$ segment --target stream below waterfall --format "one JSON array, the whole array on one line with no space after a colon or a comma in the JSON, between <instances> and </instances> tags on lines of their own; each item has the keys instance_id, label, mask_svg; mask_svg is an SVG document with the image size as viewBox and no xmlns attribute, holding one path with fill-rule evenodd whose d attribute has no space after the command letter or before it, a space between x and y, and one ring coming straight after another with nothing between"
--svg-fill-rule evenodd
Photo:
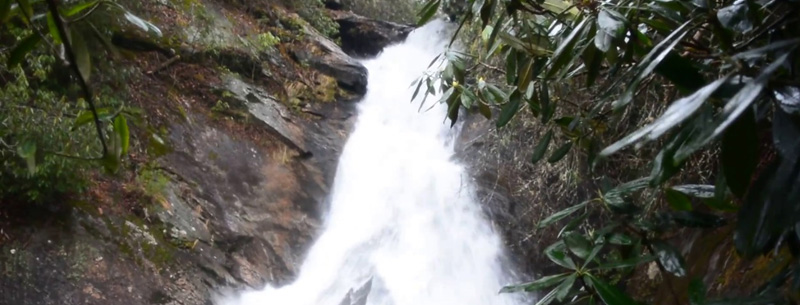
<instances>
[{"instance_id":1,"label":"stream below waterfall","mask_svg":"<svg viewBox=\"0 0 800 305\"><path fill-rule=\"evenodd\" d=\"M252 291L220 301L220 305L337 305L341 304L400 305L508 305L523 303L517 294L497 294L501 287L513 281L504 259L504 249L500 238L482 212L471 181L463 166L454 160L454 143L458 130L445 121L447 106L438 105L426 111L439 98L431 96L420 112L420 100L409 102L414 88L408 85L424 73L432 59L445 50L451 32L447 23L436 21L412 32L405 42L387 48L375 58L362 61L369 71L368 93L360 103L358 120L341 156L330 200L331 204L321 233L309 250L295 282L280 288L267 287L259 291Z\"/></svg>"}]
</instances>

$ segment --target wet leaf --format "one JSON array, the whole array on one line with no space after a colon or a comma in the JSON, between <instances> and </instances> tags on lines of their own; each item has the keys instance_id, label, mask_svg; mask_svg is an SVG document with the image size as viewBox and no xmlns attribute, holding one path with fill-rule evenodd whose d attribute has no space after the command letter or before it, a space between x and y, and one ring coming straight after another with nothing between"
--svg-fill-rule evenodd
<instances>
[{"instance_id":1,"label":"wet leaf","mask_svg":"<svg viewBox=\"0 0 800 305\"><path fill-rule=\"evenodd\" d=\"M586 18L581 21L559 45L552 57L550 69L546 74L548 78L552 77L572 59L572 53L575 46L580 37L580 34L584 32L586 25L590 22L592 18Z\"/></svg>"},{"instance_id":2,"label":"wet leaf","mask_svg":"<svg viewBox=\"0 0 800 305\"><path fill-rule=\"evenodd\" d=\"M533 291L537 291L553 286L557 284L569 276L569 272L561 274L545 276L531 282L522 284L503 287L500 291L500 293L507 293L525 291L531 292Z\"/></svg>"},{"instance_id":3,"label":"wet leaf","mask_svg":"<svg viewBox=\"0 0 800 305\"><path fill-rule=\"evenodd\" d=\"M503 105L501 112L496 122L496 127L499 128L505 126L518 111L520 107L521 103L521 95L519 91L515 90L511 95L507 103Z\"/></svg>"},{"instance_id":4,"label":"wet leaf","mask_svg":"<svg viewBox=\"0 0 800 305\"><path fill-rule=\"evenodd\" d=\"M549 130L543 137L536 146L533 153L530 161L534 164L538 163L544 156L552 139L553 135L553 131Z\"/></svg>"},{"instance_id":5,"label":"wet leaf","mask_svg":"<svg viewBox=\"0 0 800 305\"><path fill-rule=\"evenodd\" d=\"M692 205L690 199L686 195L681 192L671 189L667 189L665 192L666 199L671 208L678 211L692 211Z\"/></svg>"},{"instance_id":6,"label":"wet leaf","mask_svg":"<svg viewBox=\"0 0 800 305\"><path fill-rule=\"evenodd\" d=\"M418 14L419 19L416 25L420 26L425 24L435 15L439 8L441 1L439 0L429 0L425 5Z\"/></svg>"},{"instance_id":7,"label":"wet leaf","mask_svg":"<svg viewBox=\"0 0 800 305\"><path fill-rule=\"evenodd\" d=\"M790 51L779 57L767 67L762 70L757 78L746 85L729 101L728 101L720 115L721 119L716 125L713 134L707 137L706 142L718 136L743 113L745 112L755 99L759 97L771 76L787 61Z\"/></svg>"},{"instance_id":8,"label":"wet leaf","mask_svg":"<svg viewBox=\"0 0 800 305\"><path fill-rule=\"evenodd\" d=\"M12 2L15 0L0 0L0 23L5 23L7 19L10 15Z\"/></svg>"},{"instance_id":9,"label":"wet leaf","mask_svg":"<svg viewBox=\"0 0 800 305\"><path fill-rule=\"evenodd\" d=\"M563 159L573 146L573 142L572 141L568 141L568 142L564 144L553 152L553 154L549 157L547 161L550 163L555 163Z\"/></svg>"},{"instance_id":10,"label":"wet leaf","mask_svg":"<svg viewBox=\"0 0 800 305\"><path fill-rule=\"evenodd\" d=\"M718 216L711 214L700 212L680 211L678 212L672 212L666 214L670 219L681 226L697 228L714 228L722 226L726 223L724 219Z\"/></svg>"},{"instance_id":11,"label":"wet leaf","mask_svg":"<svg viewBox=\"0 0 800 305\"><path fill-rule=\"evenodd\" d=\"M142 30L146 32L155 34L157 36L162 36L162 32L158 27L147 21L131 13L126 11L123 16L132 24L138 27ZM440 1L436 1L437 3ZM438 9L438 4L437 7Z\"/></svg>"},{"instance_id":12,"label":"wet leaf","mask_svg":"<svg viewBox=\"0 0 800 305\"><path fill-rule=\"evenodd\" d=\"M94 118L94 114L90 111L86 110L87 111L83 111L78 115L73 124L72 129L78 128L91 122L93 122ZM115 114L111 112L111 108L104 107L102 108L98 108L97 111L98 118L102 121L106 121L111 119Z\"/></svg>"},{"instance_id":13,"label":"wet leaf","mask_svg":"<svg viewBox=\"0 0 800 305\"><path fill-rule=\"evenodd\" d=\"M21 158L25 160L28 169L29 175L34 175L36 171L36 155L37 147L36 143L32 140L29 139L24 141L17 146L17 153Z\"/></svg>"},{"instance_id":14,"label":"wet leaf","mask_svg":"<svg viewBox=\"0 0 800 305\"><path fill-rule=\"evenodd\" d=\"M19 7L23 13L27 18L31 18L33 15L33 9L31 5L29 0L17 0Z\"/></svg>"},{"instance_id":15,"label":"wet leaf","mask_svg":"<svg viewBox=\"0 0 800 305\"><path fill-rule=\"evenodd\" d=\"M506 60L506 78L507 84L511 85L511 84L515 83L516 79L518 78L517 73L517 54L515 50L511 49L508 54Z\"/></svg>"},{"instance_id":16,"label":"wet leaf","mask_svg":"<svg viewBox=\"0 0 800 305\"><path fill-rule=\"evenodd\" d=\"M46 19L50 35L53 39L53 42L57 45L61 44L62 42L61 36L58 30L55 20L53 16L49 11L46 15Z\"/></svg>"},{"instance_id":17,"label":"wet leaf","mask_svg":"<svg viewBox=\"0 0 800 305\"><path fill-rule=\"evenodd\" d=\"M87 1L89 2L80 3L73 6L63 12L63 16L70 17L77 14L82 12L87 9L96 5L98 5L99 1Z\"/></svg>"},{"instance_id":18,"label":"wet leaf","mask_svg":"<svg viewBox=\"0 0 800 305\"><path fill-rule=\"evenodd\" d=\"M749 11L746 1L736 1L731 5L723 8L717 11L717 17L721 25L731 30L742 33L749 31L754 27L748 17Z\"/></svg>"},{"instance_id":19,"label":"wet leaf","mask_svg":"<svg viewBox=\"0 0 800 305\"><path fill-rule=\"evenodd\" d=\"M725 131L723 135L721 157L722 169L728 186L733 193L739 198L743 198L751 181L758 162L758 138L755 114L751 111L747 111L738 119Z\"/></svg>"},{"instance_id":20,"label":"wet leaf","mask_svg":"<svg viewBox=\"0 0 800 305\"><path fill-rule=\"evenodd\" d=\"M566 298L574 284L577 279L578 275L577 273L574 273L569 276L556 287L554 291L556 291L556 300L562 301Z\"/></svg>"},{"instance_id":21,"label":"wet leaf","mask_svg":"<svg viewBox=\"0 0 800 305\"><path fill-rule=\"evenodd\" d=\"M114 131L119 138L121 151L121 155L126 155L128 151L130 142L130 138L129 129L126 119L123 115L119 115L115 118L113 126Z\"/></svg>"},{"instance_id":22,"label":"wet leaf","mask_svg":"<svg viewBox=\"0 0 800 305\"><path fill-rule=\"evenodd\" d=\"M75 56L76 64L84 80L88 82L91 76L91 55L82 34L77 31L73 29L71 36L71 41L73 52Z\"/></svg>"},{"instance_id":23,"label":"wet leaf","mask_svg":"<svg viewBox=\"0 0 800 305\"><path fill-rule=\"evenodd\" d=\"M597 25L599 29L596 34L594 44L597 49L607 52L611 46L613 40L620 37L624 30L625 18L618 12L608 9L601 9L597 18Z\"/></svg>"},{"instance_id":24,"label":"wet leaf","mask_svg":"<svg viewBox=\"0 0 800 305\"><path fill-rule=\"evenodd\" d=\"M18 43L16 47L12 50L8 58L7 66L11 68L21 63L24 59L26 55L32 51L41 40L41 35L40 37L37 33L33 33Z\"/></svg>"},{"instance_id":25,"label":"wet leaf","mask_svg":"<svg viewBox=\"0 0 800 305\"><path fill-rule=\"evenodd\" d=\"M584 275L584 280L595 289L595 291L597 294L605 304L622 305L635 305L636 303L633 299L615 286L611 285L604 281L597 278L590 274Z\"/></svg>"},{"instance_id":26,"label":"wet leaf","mask_svg":"<svg viewBox=\"0 0 800 305\"><path fill-rule=\"evenodd\" d=\"M545 249L545 253L550 260L559 265L566 268L573 270L577 268L573 260L567 255L566 250L566 245L563 241L559 241Z\"/></svg>"},{"instance_id":27,"label":"wet leaf","mask_svg":"<svg viewBox=\"0 0 800 305\"><path fill-rule=\"evenodd\" d=\"M678 277L682 277L686 275L686 270L684 260L680 254L673 246L666 243L662 241L654 241L652 245L658 257L659 261L666 271L669 272Z\"/></svg>"},{"instance_id":28,"label":"wet leaf","mask_svg":"<svg viewBox=\"0 0 800 305\"><path fill-rule=\"evenodd\" d=\"M581 234L577 232L568 232L564 237L564 241L567 247L573 254L582 259L586 259L590 252L592 248L592 244L586 237Z\"/></svg>"},{"instance_id":29,"label":"wet leaf","mask_svg":"<svg viewBox=\"0 0 800 305\"><path fill-rule=\"evenodd\" d=\"M683 92L688 93L699 89L707 82L703 76L695 66L693 62L681 56L675 52L670 52L656 67L655 72L671 81L674 84Z\"/></svg>"},{"instance_id":30,"label":"wet leaf","mask_svg":"<svg viewBox=\"0 0 800 305\"><path fill-rule=\"evenodd\" d=\"M673 186L672 189L679 192L692 197L705 199L710 198L714 198L715 194L715 186L711 185L685 184L687 185L683 185Z\"/></svg>"},{"instance_id":31,"label":"wet leaf","mask_svg":"<svg viewBox=\"0 0 800 305\"><path fill-rule=\"evenodd\" d=\"M622 139L607 147L600 152L600 156L608 156L626 147L643 139L647 141L651 141L657 139L673 128L690 119L695 112L699 110L705 101L721 86L727 81L728 77L724 77L709 84L689 96L680 99L672 103L664 112L661 116L652 123L626 136Z\"/></svg>"},{"instance_id":32,"label":"wet leaf","mask_svg":"<svg viewBox=\"0 0 800 305\"><path fill-rule=\"evenodd\" d=\"M642 264L651 262L656 260L657 257L653 255L645 255L643 256L635 257L623 260L613 261L608 262L600 265L594 269L604 270L613 269L634 267Z\"/></svg>"},{"instance_id":33,"label":"wet leaf","mask_svg":"<svg viewBox=\"0 0 800 305\"><path fill-rule=\"evenodd\" d=\"M588 70L587 71L586 87L590 87L594 84L596 79L599 74L603 61L605 53L599 49L592 45L591 45L586 48L583 55Z\"/></svg>"},{"instance_id":34,"label":"wet leaf","mask_svg":"<svg viewBox=\"0 0 800 305\"><path fill-rule=\"evenodd\" d=\"M585 207L590 201L586 201L576 205L560 211L548 217L540 222L537 226L538 228L542 228L550 225L568 216Z\"/></svg>"},{"instance_id":35,"label":"wet leaf","mask_svg":"<svg viewBox=\"0 0 800 305\"><path fill-rule=\"evenodd\" d=\"M607 239L607 240L610 244L619 245L632 245L634 241L631 237L625 234L616 232L610 235Z\"/></svg>"},{"instance_id":36,"label":"wet leaf","mask_svg":"<svg viewBox=\"0 0 800 305\"><path fill-rule=\"evenodd\" d=\"M655 70L658 65L669 55L671 51L687 34L687 28L691 22L689 21L672 31L670 35L665 38L648 53L640 62L637 67L638 71L628 87L621 97L612 104L615 109L619 109L629 104L640 83Z\"/></svg>"}]
</instances>

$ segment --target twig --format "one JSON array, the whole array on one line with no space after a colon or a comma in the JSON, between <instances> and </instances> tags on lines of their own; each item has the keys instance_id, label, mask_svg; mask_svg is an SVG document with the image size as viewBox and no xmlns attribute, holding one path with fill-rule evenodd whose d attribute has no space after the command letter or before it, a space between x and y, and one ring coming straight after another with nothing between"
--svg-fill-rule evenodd
<instances>
[{"instance_id":1,"label":"twig","mask_svg":"<svg viewBox=\"0 0 800 305\"><path fill-rule=\"evenodd\" d=\"M175 55L155 69L150 71L147 71L146 74L152 74L156 73L160 71L177 61L181 58L180 55Z\"/></svg>"},{"instance_id":2,"label":"twig","mask_svg":"<svg viewBox=\"0 0 800 305\"><path fill-rule=\"evenodd\" d=\"M103 157L107 156L109 151L102 129L102 124L99 118L94 102L91 90L77 65L77 61L70 42L62 19L58 11L58 5L55 0L46 0L48 7L60 36L63 38L62 41L66 55L73 73L77 76L79 83L91 112L92 112L95 125L103 150Z\"/></svg>"}]
</instances>

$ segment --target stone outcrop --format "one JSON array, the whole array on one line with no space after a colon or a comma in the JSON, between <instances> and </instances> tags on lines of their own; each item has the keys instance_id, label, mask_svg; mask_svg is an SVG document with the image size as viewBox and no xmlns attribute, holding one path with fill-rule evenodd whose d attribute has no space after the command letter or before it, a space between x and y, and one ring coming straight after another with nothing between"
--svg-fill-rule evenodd
<instances>
[{"instance_id":1,"label":"stone outcrop","mask_svg":"<svg viewBox=\"0 0 800 305\"><path fill-rule=\"evenodd\" d=\"M340 26L340 35L344 51L348 54L359 57L369 57L377 55L384 47L405 40L408 35L414 30L413 26L371 19L348 12L338 11L334 13L334 19Z\"/></svg>"},{"instance_id":2,"label":"stone outcrop","mask_svg":"<svg viewBox=\"0 0 800 305\"><path fill-rule=\"evenodd\" d=\"M308 25L304 25L303 30L307 37L308 42L306 48L300 49L294 51L295 56L301 61L309 62L310 66L329 76L335 78L342 87L360 94L366 93L368 70L356 60L345 53L340 47L330 40Z\"/></svg>"}]
</instances>

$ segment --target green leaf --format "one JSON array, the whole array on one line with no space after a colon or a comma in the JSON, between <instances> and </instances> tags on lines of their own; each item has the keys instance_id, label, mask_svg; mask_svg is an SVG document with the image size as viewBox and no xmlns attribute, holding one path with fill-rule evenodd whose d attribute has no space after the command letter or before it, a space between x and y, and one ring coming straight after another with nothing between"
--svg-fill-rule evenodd
<instances>
[{"instance_id":1,"label":"green leaf","mask_svg":"<svg viewBox=\"0 0 800 305\"><path fill-rule=\"evenodd\" d=\"M411 101L413 102L416 98L419 93L422 86L424 82L423 81L421 77L420 79L418 79L416 88L412 96Z\"/></svg>"},{"instance_id":2,"label":"green leaf","mask_svg":"<svg viewBox=\"0 0 800 305\"><path fill-rule=\"evenodd\" d=\"M564 218L585 207L590 201L586 201L576 205L560 211L548 217L540 222L537 226L537 228L542 228L552 224Z\"/></svg>"},{"instance_id":3,"label":"green leaf","mask_svg":"<svg viewBox=\"0 0 800 305\"><path fill-rule=\"evenodd\" d=\"M606 192L606 194L616 194L627 195L645 188L648 186L648 178L640 178L638 179L632 180L619 185L616 187Z\"/></svg>"},{"instance_id":4,"label":"green leaf","mask_svg":"<svg viewBox=\"0 0 800 305\"><path fill-rule=\"evenodd\" d=\"M487 104L480 102L477 103L478 107L479 113L484 116L487 120L490 120L492 117L492 113L491 109Z\"/></svg>"},{"instance_id":5,"label":"green leaf","mask_svg":"<svg viewBox=\"0 0 800 305\"><path fill-rule=\"evenodd\" d=\"M678 277L682 277L686 275L686 272L684 260L680 253L672 246L662 241L655 241L652 243L653 249L657 252L655 253L658 257L659 261L666 271L669 272Z\"/></svg>"},{"instance_id":6,"label":"green leaf","mask_svg":"<svg viewBox=\"0 0 800 305\"><path fill-rule=\"evenodd\" d=\"M7 19L10 15L11 9L11 7L13 0L0 0L0 23L5 23Z\"/></svg>"},{"instance_id":7,"label":"green leaf","mask_svg":"<svg viewBox=\"0 0 800 305\"><path fill-rule=\"evenodd\" d=\"M689 184L685 185L672 186L672 189L679 192L692 197L705 199L710 198L714 198L715 190L715 186L711 185L706 185Z\"/></svg>"},{"instance_id":8,"label":"green leaf","mask_svg":"<svg viewBox=\"0 0 800 305\"><path fill-rule=\"evenodd\" d=\"M569 62L572 60L572 52L576 44L580 37L580 34L584 32L586 26L593 18L586 18L581 21L563 41L559 44L550 61L551 63L550 68L546 75L549 78L553 76Z\"/></svg>"},{"instance_id":9,"label":"green leaf","mask_svg":"<svg viewBox=\"0 0 800 305\"><path fill-rule=\"evenodd\" d=\"M607 240L610 244L619 245L632 245L634 241L631 237L622 233L615 232L610 235Z\"/></svg>"},{"instance_id":10,"label":"green leaf","mask_svg":"<svg viewBox=\"0 0 800 305\"><path fill-rule=\"evenodd\" d=\"M521 95L519 91L515 90L511 95L507 103L503 105L501 112L496 122L496 127L499 128L505 126L518 111L520 107L521 101Z\"/></svg>"},{"instance_id":11,"label":"green leaf","mask_svg":"<svg viewBox=\"0 0 800 305\"><path fill-rule=\"evenodd\" d=\"M564 237L564 241L567 247L573 254L582 259L586 259L588 256L592 248L591 242L582 234L572 231L574 232L568 232Z\"/></svg>"},{"instance_id":12,"label":"green leaf","mask_svg":"<svg viewBox=\"0 0 800 305\"><path fill-rule=\"evenodd\" d=\"M568 141L568 142L564 144L553 152L553 154L549 157L547 161L550 163L555 163L559 161L565 157L572 147L573 143L572 141Z\"/></svg>"},{"instance_id":13,"label":"green leaf","mask_svg":"<svg viewBox=\"0 0 800 305\"><path fill-rule=\"evenodd\" d=\"M564 14L568 17L573 18L577 17L581 12L570 2L562 0L545 0L540 2L542 7L558 15Z\"/></svg>"},{"instance_id":14,"label":"green leaf","mask_svg":"<svg viewBox=\"0 0 800 305\"><path fill-rule=\"evenodd\" d=\"M98 1L95 0L77 4L71 7L63 12L63 16L70 17L77 14L82 12L87 9L96 5L98 5Z\"/></svg>"},{"instance_id":15,"label":"green leaf","mask_svg":"<svg viewBox=\"0 0 800 305\"><path fill-rule=\"evenodd\" d=\"M600 31L597 31L594 42L594 46L598 49L606 52L612 47L612 41L620 36L624 30L624 16L615 11L605 9L601 9L597 18L597 24Z\"/></svg>"},{"instance_id":16,"label":"green leaf","mask_svg":"<svg viewBox=\"0 0 800 305\"><path fill-rule=\"evenodd\" d=\"M533 154L530 161L534 164L538 163L544 156L551 141L553 136L553 131L549 130L539 142L534 149Z\"/></svg>"},{"instance_id":17,"label":"green leaf","mask_svg":"<svg viewBox=\"0 0 800 305\"><path fill-rule=\"evenodd\" d=\"M34 175L36 171L36 155L37 147L35 142L29 139L24 141L17 146L17 154L26 161L26 164L30 175Z\"/></svg>"},{"instance_id":18,"label":"green leaf","mask_svg":"<svg viewBox=\"0 0 800 305\"><path fill-rule=\"evenodd\" d=\"M110 152L104 156L100 161L101 164L108 173L116 173L118 170L121 163L120 154Z\"/></svg>"},{"instance_id":19,"label":"green leaf","mask_svg":"<svg viewBox=\"0 0 800 305\"><path fill-rule=\"evenodd\" d=\"M739 198L743 198L751 181L757 165L758 159L758 138L755 114L751 111L746 112L738 119L725 131L723 135L721 156L722 168L728 186L733 193Z\"/></svg>"},{"instance_id":20,"label":"green leaf","mask_svg":"<svg viewBox=\"0 0 800 305\"><path fill-rule=\"evenodd\" d=\"M566 245L563 241L559 241L545 249L545 253L550 260L559 265L566 268L573 270L577 268L573 260L567 255L566 250Z\"/></svg>"},{"instance_id":21,"label":"green leaf","mask_svg":"<svg viewBox=\"0 0 800 305\"><path fill-rule=\"evenodd\" d=\"M88 82L91 76L91 55L82 34L77 31L78 30L73 29L71 36L71 41L73 52L75 56L76 64L84 80Z\"/></svg>"},{"instance_id":22,"label":"green leaf","mask_svg":"<svg viewBox=\"0 0 800 305\"><path fill-rule=\"evenodd\" d=\"M681 192L671 189L665 190L666 199L668 203L674 210L681 211L691 211L693 207L690 200L686 195Z\"/></svg>"},{"instance_id":23,"label":"green leaf","mask_svg":"<svg viewBox=\"0 0 800 305\"><path fill-rule=\"evenodd\" d=\"M673 128L690 119L701 107L706 100L721 86L727 81L729 77L723 77L702 88L691 95L680 99L672 103L664 112L661 116L652 123L626 136L622 139L607 147L600 152L600 156L608 156L626 147L643 139L650 141L657 139Z\"/></svg>"},{"instance_id":24,"label":"green leaf","mask_svg":"<svg viewBox=\"0 0 800 305\"><path fill-rule=\"evenodd\" d=\"M518 77L517 72L517 53L514 49L510 49L508 54L506 58L506 78L507 84L511 85L515 82Z\"/></svg>"},{"instance_id":25,"label":"green leaf","mask_svg":"<svg viewBox=\"0 0 800 305\"><path fill-rule=\"evenodd\" d=\"M535 304L536 305L546 305L552 302L555 298L557 293L557 289L554 289L547 294L539 299Z\"/></svg>"},{"instance_id":26,"label":"green leaf","mask_svg":"<svg viewBox=\"0 0 800 305\"><path fill-rule=\"evenodd\" d=\"M574 273L569 276L556 287L554 291L556 291L556 299L560 301L564 300L570 292L574 284L577 279L578 275L577 273Z\"/></svg>"},{"instance_id":27,"label":"green leaf","mask_svg":"<svg viewBox=\"0 0 800 305\"><path fill-rule=\"evenodd\" d=\"M30 0L17 0L17 2L24 15L28 17L29 18L33 16L33 9L29 1Z\"/></svg>"},{"instance_id":28,"label":"green leaf","mask_svg":"<svg viewBox=\"0 0 800 305\"><path fill-rule=\"evenodd\" d=\"M83 111L78 115L73 124L72 129L75 129L94 121L94 115L91 111L85 110L87 111ZM111 108L103 107L105 108L100 108L96 109L98 117L101 121L106 121L111 119L116 114L111 112Z\"/></svg>"},{"instance_id":29,"label":"green leaf","mask_svg":"<svg viewBox=\"0 0 800 305\"><path fill-rule=\"evenodd\" d=\"M635 305L636 303L632 298L620 290L616 287L605 282L597 278L590 274L586 274L584 277L584 281L593 287L596 293L605 304L622 305Z\"/></svg>"},{"instance_id":30,"label":"green leaf","mask_svg":"<svg viewBox=\"0 0 800 305\"><path fill-rule=\"evenodd\" d=\"M425 24L435 15L439 8L441 1L439 0L431 0L426 3L418 14L419 19L416 26L421 26Z\"/></svg>"},{"instance_id":31,"label":"green leaf","mask_svg":"<svg viewBox=\"0 0 800 305\"><path fill-rule=\"evenodd\" d=\"M742 33L749 31L753 28L753 24L749 19L749 7L745 1L735 2L731 5L718 10L717 13L717 17L721 25L731 30Z\"/></svg>"},{"instance_id":32,"label":"green leaf","mask_svg":"<svg viewBox=\"0 0 800 305\"><path fill-rule=\"evenodd\" d=\"M700 212L680 211L676 212L666 213L665 215L673 221L681 226L697 228L714 228L719 227L725 224L725 220L718 216L711 214Z\"/></svg>"},{"instance_id":33,"label":"green leaf","mask_svg":"<svg viewBox=\"0 0 800 305\"><path fill-rule=\"evenodd\" d=\"M49 32L52 38L53 38L53 42L57 45L61 44L62 42L61 36L58 30L55 20L50 12L49 11L46 15L46 19L48 27Z\"/></svg>"},{"instance_id":34,"label":"green leaf","mask_svg":"<svg viewBox=\"0 0 800 305\"><path fill-rule=\"evenodd\" d=\"M701 278L693 278L690 283L688 290L690 305L705 305L706 301L706 288Z\"/></svg>"},{"instance_id":35,"label":"green leaf","mask_svg":"<svg viewBox=\"0 0 800 305\"><path fill-rule=\"evenodd\" d=\"M513 285L504 287L498 292L503 293L508 293L524 291L530 292L534 291L538 291L552 286L557 284L567 277L571 273L564 273L562 274L545 276L531 282L517 285Z\"/></svg>"},{"instance_id":36,"label":"green leaf","mask_svg":"<svg viewBox=\"0 0 800 305\"><path fill-rule=\"evenodd\" d=\"M165 155L171 151L171 147L167 143L166 141L157 134L153 133L150 133L149 141L148 152L157 157Z\"/></svg>"},{"instance_id":37,"label":"green leaf","mask_svg":"<svg viewBox=\"0 0 800 305\"><path fill-rule=\"evenodd\" d=\"M613 261L608 262L600 265L595 268L601 270L615 269L622 268L626 268L638 266L642 264L651 262L656 260L657 257L653 255L644 255L623 260Z\"/></svg>"},{"instance_id":38,"label":"green leaf","mask_svg":"<svg viewBox=\"0 0 800 305\"><path fill-rule=\"evenodd\" d=\"M627 105L632 99L634 94L637 90L638 86L646 77L652 73L659 64L681 40L688 32L686 30L692 21L687 21L675 30L673 30L671 34L665 38L648 53L640 62L637 66L638 70L636 75L622 96L616 101L612 105L615 109L619 109Z\"/></svg>"},{"instance_id":39,"label":"green leaf","mask_svg":"<svg viewBox=\"0 0 800 305\"><path fill-rule=\"evenodd\" d=\"M546 82L542 82L540 87L539 94L539 101L541 105L541 110L542 114L541 119L542 123L545 124L551 119L555 112L556 108L555 104L551 102L548 85Z\"/></svg>"},{"instance_id":40,"label":"green leaf","mask_svg":"<svg viewBox=\"0 0 800 305\"><path fill-rule=\"evenodd\" d=\"M147 21L125 10L124 16L130 23L138 27L146 32L155 34L157 36L162 36L162 32L158 27ZM438 9L438 4L437 7Z\"/></svg>"},{"instance_id":41,"label":"green leaf","mask_svg":"<svg viewBox=\"0 0 800 305\"><path fill-rule=\"evenodd\" d=\"M583 55L583 58L588 70L587 71L586 88L591 87L594 83L596 79L599 74L605 55L601 50L592 45L591 45L586 48Z\"/></svg>"},{"instance_id":42,"label":"green leaf","mask_svg":"<svg viewBox=\"0 0 800 305\"><path fill-rule=\"evenodd\" d=\"M715 138L727 129L741 114L745 112L755 99L760 96L762 91L771 77L787 60L791 52L787 52L779 57L768 66L761 71L758 77L746 85L727 103L723 109L720 122L716 124L713 134L707 140Z\"/></svg>"},{"instance_id":43,"label":"green leaf","mask_svg":"<svg viewBox=\"0 0 800 305\"><path fill-rule=\"evenodd\" d=\"M126 155L128 151L130 142L130 137L128 125L126 120L123 115L118 115L115 119L113 124L114 130L118 137L119 137L121 150L121 155Z\"/></svg>"},{"instance_id":44,"label":"green leaf","mask_svg":"<svg viewBox=\"0 0 800 305\"><path fill-rule=\"evenodd\" d=\"M681 56L676 52L670 52L656 67L655 72L671 81L674 84L683 92L688 93L700 89L707 82L703 76L695 66L693 62Z\"/></svg>"},{"instance_id":45,"label":"green leaf","mask_svg":"<svg viewBox=\"0 0 800 305\"><path fill-rule=\"evenodd\" d=\"M503 24L502 24L506 17L503 13L496 21L486 45L488 50L487 54L491 55L498 46L497 39L499 33L503 31Z\"/></svg>"},{"instance_id":46,"label":"green leaf","mask_svg":"<svg viewBox=\"0 0 800 305\"><path fill-rule=\"evenodd\" d=\"M18 43L16 47L12 50L8 58L7 66L11 68L21 63L24 59L26 55L32 51L41 40L41 35L40 37L37 33L33 33Z\"/></svg>"}]
</instances>

